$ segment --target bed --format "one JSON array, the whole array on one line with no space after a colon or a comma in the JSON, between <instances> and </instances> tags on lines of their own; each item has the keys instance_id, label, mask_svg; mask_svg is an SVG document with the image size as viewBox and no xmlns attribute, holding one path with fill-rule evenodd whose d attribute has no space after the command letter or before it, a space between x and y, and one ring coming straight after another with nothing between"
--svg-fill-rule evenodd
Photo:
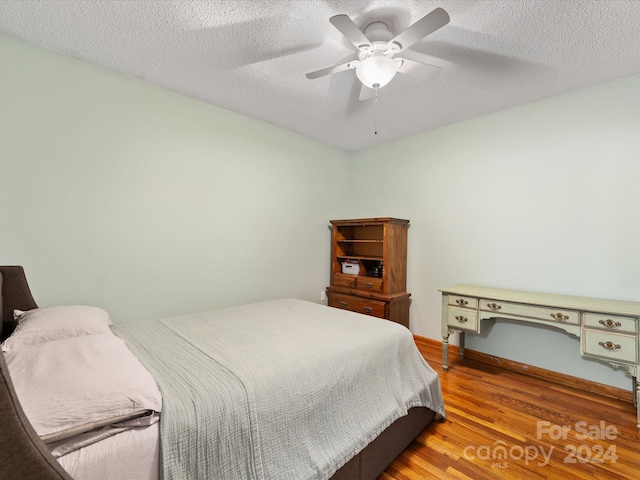
<instances>
[{"instance_id":1,"label":"bed","mask_svg":"<svg viewBox=\"0 0 640 480\"><path fill-rule=\"evenodd\" d=\"M92 332L84 337L57 339L34 346L21 346L0 356L2 379L0 386L0 448L6 460L0 463L0 478L66 479L94 478L97 470L103 478L155 479L160 478L210 478L375 479L430 422L445 415L437 376L421 357L408 331L400 326L369 317L298 300L288 299L173 318L108 327L113 333ZM107 344L124 345L160 388L161 401L142 391L136 417L93 425L97 428L79 433L93 440L69 448L75 437L42 431L47 411L42 405L35 407L25 383L32 360L25 352L46 351L55 357L61 344L67 352L79 344L93 352ZM16 326L14 311L37 312L47 309L38 309L21 266L0 267L2 339L8 339ZM108 353L112 370L137 370L119 363L125 353ZM67 368L77 368L70 362L51 367L51 378ZM191 406L199 403L217 405L214 413ZM375 366L374 356L391 367ZM328 333L332 342L318 340ZM227 390L236 394L227 401ZM65 432L77 432L72 424ZM132 458L144 460L127 464ZM241 451L240 459L230 458ZM109 378L111 371L99 376Z\"/></svg>"}]
</instances>

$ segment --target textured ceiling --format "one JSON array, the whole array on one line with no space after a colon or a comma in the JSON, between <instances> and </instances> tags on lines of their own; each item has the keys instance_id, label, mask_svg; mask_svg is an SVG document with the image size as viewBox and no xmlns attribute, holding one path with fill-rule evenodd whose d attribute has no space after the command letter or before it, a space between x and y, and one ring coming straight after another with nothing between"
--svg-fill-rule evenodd
<instances>
[{"instance_id":1,"label":"textured ceiling","mask_svg":"<svg viewBox=\"0 0 640 480\"><path fill-rule=\"evenodd\" d=\"M292 130L306 136L351 151L581 88L640 72L640 1L597 0L493 1L304 0L204 1L170 0L13 1L0 1L0 32L153 83L212 104ZM373 100L358 101L360 86L352 70L309 81L304 74L356 58L357 51L328 20L335 14L348 14L361 29L375 20L385 21L395 35L437 7L444 8L452 18L449 24L402 52L405 57L443 67L439 77L427 81L401 74L380 90L377 110Z\"/></svg>"}]
</instances>

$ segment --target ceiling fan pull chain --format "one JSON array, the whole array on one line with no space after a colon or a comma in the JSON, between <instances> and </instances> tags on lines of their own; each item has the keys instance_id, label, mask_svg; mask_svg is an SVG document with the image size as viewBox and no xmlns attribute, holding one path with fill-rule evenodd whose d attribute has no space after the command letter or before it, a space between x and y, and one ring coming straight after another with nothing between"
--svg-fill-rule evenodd
<instances>
[{"instance_id":1,"label":"ceiling fan pull chain","mask_svg":"<svg viewBox=\"0 0 640 480\"><path fill-rule=\"evenodd\" d=\"M374 115L374 134L377 135L377 115L378 95L378 88L377 83L375 86L374 84L375 96Z\"/></svg>"}]
</instances>

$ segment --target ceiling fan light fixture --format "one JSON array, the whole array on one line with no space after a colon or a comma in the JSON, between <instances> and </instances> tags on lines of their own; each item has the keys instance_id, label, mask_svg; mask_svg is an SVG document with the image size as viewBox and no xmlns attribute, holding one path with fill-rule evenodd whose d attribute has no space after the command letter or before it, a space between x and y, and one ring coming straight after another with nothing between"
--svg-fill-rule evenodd
<instances>
[{"instance_id":1,"label":"ceiling fan light fixture","mask_svg":"<svg viewBox=\"0 0 640 480\"><path fill-rule=\"evenodd\" d=\"M384 54L374 54L360 62L356 68L356 74L359 80L366 86L370 88L380 88L388 84L394 77L398 70L398 66L394 59Z\"/></svg>"}]
</instances>

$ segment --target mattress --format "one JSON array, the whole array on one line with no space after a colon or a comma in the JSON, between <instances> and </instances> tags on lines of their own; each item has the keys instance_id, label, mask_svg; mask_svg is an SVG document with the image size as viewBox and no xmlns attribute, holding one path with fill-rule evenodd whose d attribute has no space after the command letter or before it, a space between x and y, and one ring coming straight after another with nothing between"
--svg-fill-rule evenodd
<instances>
[{"instance_id":1,"label":"mattress","mask_svg":"<svg viewBox=\"0 0 640 480\"><path fill-rule=\"evenodd\" d=\"M158 480L159 466L159 423L150 426L130 429L62 456L57 459L64 469L76 480L122 480L127 479L134 480Z\"/></svg>"}]
</instances>

